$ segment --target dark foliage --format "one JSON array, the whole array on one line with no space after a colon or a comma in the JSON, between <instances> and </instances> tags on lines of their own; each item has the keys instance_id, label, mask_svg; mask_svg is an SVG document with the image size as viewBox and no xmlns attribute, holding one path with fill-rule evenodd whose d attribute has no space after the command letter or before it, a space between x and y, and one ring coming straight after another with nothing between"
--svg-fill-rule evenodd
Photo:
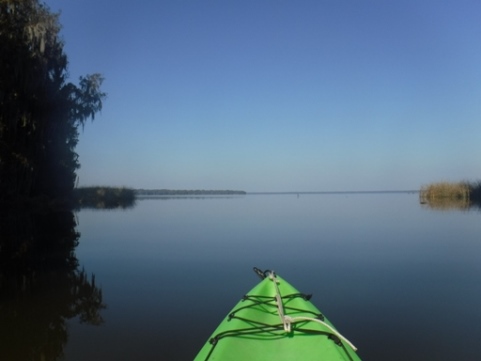
<instances>
[{"instance_id":1,"label":"dark foliage","mask_svg":"<svg viewBox=\"0 0 481 361\"><path fill-rule=\"evenodd\" d=\"M0 0L0 200L12 200L43 196L50 198L69 198L74 187L76 176L75 170L79 168L78 155L74 152L78 141L78 128L100 111L105 94L100 91L103 78L98 74L89 75L80 78L79 85L68 82L67 57L63 50L63 43L59 37L60 26L57 14L52 14L47 7L36 0Z\"/></svg>"}]
</instances>

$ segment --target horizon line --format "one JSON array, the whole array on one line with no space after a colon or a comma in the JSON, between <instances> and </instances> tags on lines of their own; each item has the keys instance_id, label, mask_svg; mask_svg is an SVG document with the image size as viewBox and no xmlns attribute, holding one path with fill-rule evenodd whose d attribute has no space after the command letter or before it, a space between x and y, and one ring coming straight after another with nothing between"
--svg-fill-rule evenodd
<instances>
[{"instance_id":1,"label":"horizon line","mask_svg":"<svg viewBox=\"0 0 481 361\"><path fill-rule=\"evenodd\" d=\"M357 190L355 191L244 191L248 194L322 194L351 193L412 193L416 193L420 190Z\"/></svg>"}]
</instances>

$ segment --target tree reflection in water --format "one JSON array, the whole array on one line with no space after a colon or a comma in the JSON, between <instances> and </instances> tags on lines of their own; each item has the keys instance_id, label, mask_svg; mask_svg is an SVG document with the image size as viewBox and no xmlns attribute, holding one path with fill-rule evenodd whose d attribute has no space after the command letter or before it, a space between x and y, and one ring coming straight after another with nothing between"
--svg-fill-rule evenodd
<instances>
[{"instance_id":1,"label":"tree reflection in water","mask_svg":"<svg viewBox=\"0 0 481 361\"><path fill-rule=\"evenodd\" d=\"M94 276L89 277L83 269L79 269L78 261L75 255L75 250L80 234L75 230L76 224L74 214L69 211L36 214L21 212L0 212L0 360L56 360L62 357L64 348L68 340L66 320L78 317L79 321L93 325L99 325L103 323L100 311L106 307L102 301L102 291L96 285Z\"/></svg>"}]
</instances>

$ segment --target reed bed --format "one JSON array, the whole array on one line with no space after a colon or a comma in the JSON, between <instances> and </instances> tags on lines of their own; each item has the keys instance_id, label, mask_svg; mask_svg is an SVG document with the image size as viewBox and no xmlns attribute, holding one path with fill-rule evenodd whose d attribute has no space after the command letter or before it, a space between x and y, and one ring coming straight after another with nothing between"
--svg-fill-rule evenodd
<instances>
[{"instance_id":1,"label":"reed bed","mask_svg":"<svg viewBox=\"0 0 481 361\"><path fill-rule=\"evenodd\" d=\"M461 209L467 209L474 206L481 207L481 181L473 182L468 182L464 181L455 183L449 182L443 182L433 183L422 187L420 191L420 200L421 204L426 204L433 208L440 209L450 209L454 208Z\"/></svg>"},{"instance_id":2,"label":"reed bed","mask_svg":"<svg viewBox=\"0 0 481 361\"><path fill-rule=\"evenodd\" d=\"M104 209L125 208L129 208L135 206L135 191L132 189L124 187L111 187L98 186L94 187L82 187L74 189L74 199L77 208L89 208Z\"/></svg>"}]
</instances>

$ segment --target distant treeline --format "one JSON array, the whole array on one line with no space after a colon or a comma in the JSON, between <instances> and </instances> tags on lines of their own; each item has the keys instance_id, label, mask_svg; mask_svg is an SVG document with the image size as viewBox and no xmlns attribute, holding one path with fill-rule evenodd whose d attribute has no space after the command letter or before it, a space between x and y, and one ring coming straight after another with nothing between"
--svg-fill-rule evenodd
<instances>
[{"instance_id":1,"label":"distant treeline","mask_svg":"<svg viewBox=\"0 0 481 361\"><path fill-rule=\"evenodd\" d=\"M180 190L158 189L137 189L135 191L136 195L145 196L159 195L160 196L167 195L171 196L176 195L182 196L180 195L245 195L246 193L245 191L231 190Z\"/></svg>"}]
</instances>

